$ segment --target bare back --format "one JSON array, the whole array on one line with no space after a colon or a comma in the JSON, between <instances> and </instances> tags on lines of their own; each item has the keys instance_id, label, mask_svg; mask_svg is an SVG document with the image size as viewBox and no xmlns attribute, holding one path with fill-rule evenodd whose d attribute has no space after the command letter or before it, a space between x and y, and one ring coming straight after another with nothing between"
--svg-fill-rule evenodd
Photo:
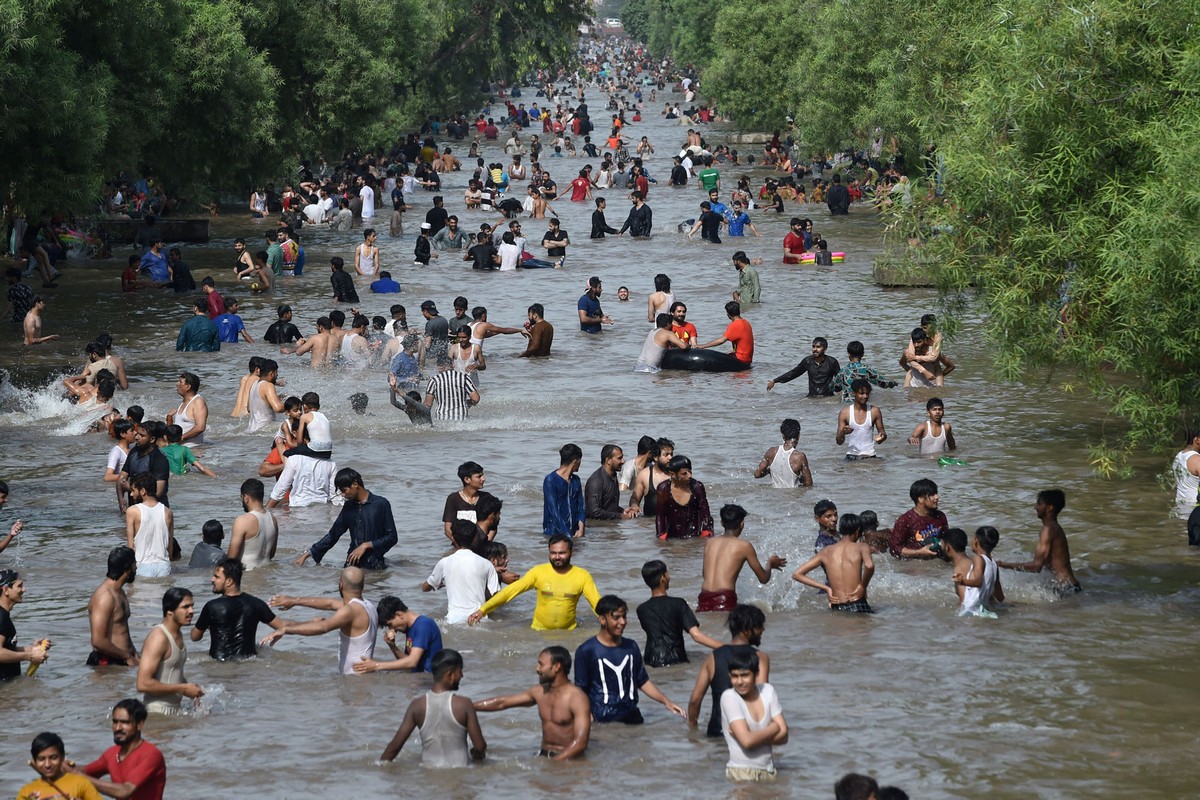
<instances>
[{"instance_id":1,"label":"bare back","mask_svg":"<svg viewBox=\"0 0 1200 800\"><path fill-rule=\"evenodd\" d=\"M710 539L706 542L703 556L702 591L711 592L736 589L737 580L741 570L749 558L756 556L753 546L748 542L732 535L722 535Z\"/></svg>"},{"instance_id":2,"label":"bare back","mask_svg":"<svg viewBox=\"0 0 1200 800\"><path fill-rule=\"evenodd\" d=\"M1049 550L1048 563L1056 578L1063 584L1078 585L1078 581L1072 570L1068 543L1063 529L1056 519L1044 522L1040 537L1044 546L1048 546Z\"/></svg>"},{"instance_id":3,"label":"bare back","mask_svg":"<svg viewBox=\"0 0 1200 800\"><path fill-rule=\"evenodd\" d=\"M874 568L869 546L859 541L844 539L820 551L820 556L831 591L831 602L842 603L858 600L865 600L867 596L867 586ZM869 571L864 571L864 566L868 567Z\"/></svg>"}]
</instances>

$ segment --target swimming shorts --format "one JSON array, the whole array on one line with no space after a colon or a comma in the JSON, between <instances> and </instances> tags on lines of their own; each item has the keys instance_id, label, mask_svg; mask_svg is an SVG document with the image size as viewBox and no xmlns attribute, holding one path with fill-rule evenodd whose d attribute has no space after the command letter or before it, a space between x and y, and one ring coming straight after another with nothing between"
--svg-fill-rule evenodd
<instances>
[{"instance_id":1,"label":"swimming shorts","mask_svg":"<svg viewBox=\"0 0 1200 800\"><path fill-rule=\"evenodd\" d=\"M319 451L311 449L308 443L302 443L301 445L285 450L283 455L289 457L295 455L304 455L315 459L328 460L332 458L332 451ZM278 457L278 450L273 448L272 452Z\"/></svg>"},{"instance_id":2,"label":"swimming shorts","mask_svg":"<svg viewBox=\"0 0 1200 800\"><path fill-rule=\"evenodd\" d=\"M737 605L737 595L735 590L731 590L703 591L699 592L697 611L701 613L712 612L729 612Z\"/></svg>"},{"instance_id":3,"label":"swimming shorts","mask_svg":"<svg viewBox=\"0 0 1200 800\"><path fill-rule=\"evenodd\" d=\"M104 666L129 666L127 660L121 660L113 659L93 649L86 660L86 665L91 667Z\"/></svg>"},{"instance_id":4,"label":"swimming shorts","mask_svg":"<svg viewBox=\"0 0 1200 800\"><path fill-rule=\"evenodd\" d=\"M727 780L742 782L775 782L777 774L773 769L769 770L750 767L739 767L727 766L725 773Z\"/></svg>"},{"instance_id":5,"label":"swimming shorts","mask_svg":"<svg viewBox=\"0 0 1200 800\"><path fill-rule=\"evenodd\" d=\"M830 610L833 611L853 613L874 613L868 602L864 599L843 603L830 605Z\"/></svg>"}]
</instances>

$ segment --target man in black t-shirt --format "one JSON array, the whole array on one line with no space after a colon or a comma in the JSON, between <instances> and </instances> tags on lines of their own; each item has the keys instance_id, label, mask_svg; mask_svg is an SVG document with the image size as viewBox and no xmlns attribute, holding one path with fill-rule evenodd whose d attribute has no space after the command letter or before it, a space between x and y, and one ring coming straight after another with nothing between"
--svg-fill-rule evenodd
<instances>
[{"instance_id":1,"label":"man in black t-shirt","mask_svg":"<svg viewBox=\"0 0 1200 800\"><path fill-rule=\"evenodd\" d=\"M260 622L279 630L289 623L274 614L265 602L258 598L241 592L240 586L243 570L241 560L226 558L215 567L211 581L213 593L222 596L206 603L191 632L191 641L200 642L206 630L213 629L208 654L217 661L235 661L257 656L257 627Z\"/></svg>"},{"instance_id":2,"label":"man in black t-shirt","mask_svg":"<svg viewBox=\"0 0 1200 800\"><path fill-rule=\"evenodd\" d=\"M272 344L283 345L301 341L303 337L297 327L292 322L292 308L288 305L282 305L278 307L278 321L270 326L264 337L265 341Z\"/></svg>"},{"instance_id":3,"label":"man in black t-shirt","mask_svg":"<svg viewBox=\"0 0 1200 800\"><path fill-rule=\"evenodd\" d=\"M330 259L331 269L331 284L333 288L333 296L336 301L356 304L360 302L352 278L344 269L344 261L341 257L335 256Z\"/></svg>"},{"instance_id":4,"label":"man in black t-shirt","mask_svg":"<svg viewBox=\"0 0 1200 800\"><path fill-rule=\"evenodd\" d=\"M567 232L561 229L559 219L551 218L547 220L550 229L544 235L542 244L547 250L548 256L553 259L558 259L566 256L566 247L570 244Z\"/></svg>"},{"instance_id":5,"label":"man in black t-shirt","mask_svg":"<svg viewBox=\"0 0 1200 800\"><path fill-rule=\"evenodd\" d=\"M18 677L21 672L20 665L22 661L29 661L34 664L40 664L46 660L46 648L35 646L22 648L17 645L17 633L11 618L11 612L16 604L22 601L25 590L24 582L20 574L13 570L0 570L0 650L3 654L3 658L0 662L0 682L11 680Z\"/></svg>"},{"instance_id":6,"label":"man in black t-shirt","mask_svg":"<svg viewBox=\"0 0 1200 800\"><path fill-rule=\"evenodd\" d=\"M134 446L130 450L122 468L121 483L123 504L121 509L123 513L129 502L130 479L135 475L144 472L150 473L156 482L155 496L160 503L169 508L169 491L170 465L168 459L157 447L158 440L166 435L166 425L159 421L148 421L139 425L135 431Z\"/></svg>"},{"instance_id":7,"label":"man in black t-shirt","mask_svg":"<svg viewBox=\"0 0 1200 800\"><path fill-rule=\"evenodd\" d=\"M477 236L477 242L467 252L463 260L473 261L473 270L494 270L498 268L496 248L492 246L490 237L486 231L482 231Z\"/></svg>"},{"instance_id":8,"label":"man in black t-shirt","mask_svg":"<svg viewBox=\"0 0 1200 800\"><path fill-rule=\"evenodd\" d=\"M662 667L689 661L685 648L682 634L686 631L696 643L711 648L721 647L723 643L704 634L694 613L686 601L668 595L670 577L665 562L656 559L646 562L642 569L643 580L651 590L651 598L637 607L636 612L641 626L647 637L644 653L644 662L651 667Z\"/></svg>"}]
</instances>

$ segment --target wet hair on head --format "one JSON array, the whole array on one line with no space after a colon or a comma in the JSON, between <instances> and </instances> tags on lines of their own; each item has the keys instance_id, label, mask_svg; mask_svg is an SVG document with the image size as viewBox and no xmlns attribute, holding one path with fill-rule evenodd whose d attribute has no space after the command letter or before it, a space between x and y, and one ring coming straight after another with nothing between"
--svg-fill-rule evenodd
<instances>
[{"instance_id":1,"label":"wet hair on head","mask_svg":"<svg viewBox=\"0 0 1200 800\"><path fill-rule=\"evenodd\" d=\"M878 515L872 510L864 510L858 514L860 519L864 533L874 532L879 526Z\"/></svg>"},{"instance_id":2,"label":"wet hair on head","mask_svg":"<svg viewBox=\"0 0 1200 800\"><path fill-rule=\"evenodd\" d=\"M600 597L595 608L595 612L598 617L604 617L617 611L628 609L627 603L618 596L611 594Z\"/></svg>"},{"instance_id":3,"label":"wet hair on head","mask_svg":"<svg viewBox=\"0 0 1200 800\"><path fill-rule=\"evenodd\" d=\"M836 505L831 500L823 499L815 503L813 512L815 517L819 517L831 510L836 511Z\"/></svg>"},{"instance_id":4,"label":"wet hair on head","mask_svg":"<svg viewBox=\"0 0 1200 800\"><path fill-rule=\"evenodd\" d=\"M194 596L192 591L186 588L176 586L166 590L162 598L162 611L164 616L175 611L186 598Z\"/></svg>"},{"instance_id":5,"label":"wet hair on head","mask_svg":"<svg viewBox=\"0 0 1200 800\"><path fill-rule=\"evenodd\" d=\"M380 623L387 623L399 613L403 613L408 611L407 605L397 597L389 595L381 599L377 607L377 617Z\"/></svg>"},{"instance_id":6,"label":"wet hair on head","mask_svg":"<svg viewBox=\"0 0 1200 800\"><path fill-rule=\"evenodd\" d=\"M38 735L32 740L31 747L31 758L36 759L39 754L43 751L52 748L58 751L60 756L65 755L65 746L62 739L58 734L51 732L43 732Z\"/></svg>"},{"instance_id":7,"label":"wet hair on head","mask_svg":"<svg viewBox=\"0 0 1200 800\"><path fill-rule=\"evenodd\" d=\"M557 645L553 645L543 649L541 653L549 656L552 664L560 666L564 676L568 678L572 664L572 658L570 652L564 647Z\"/></svg>"},{"instance_id":8,"label":"wet hair on head","mask_svg":"<svg viewBox=\"0 0 1200 800\"><path fill-rule=\"evenodd\" d=\"M126 546L119 546L112 549L108 556L106 578L116 580L128 574L133 574L136 567L136 555L133 549Z\"/></svg>"},{"instance_id":9,"label":"wet hair on head","mask_svg":"<svg viewBox=\"0 0 1200 800\"><path fill-rule=\"evenodd\" d=\"M930 411L935 407L944 409L944 403L942 399L935 397L928 399L926 406L926 410Z\"/></svg>"},{"instance_id":10,"label":"wet hair on head","mask_svg":"<svg viewBox=\"0 0 1200 800\"><path fill-rule=\"evenodd\" d=\"M863 532L863 524L860 516L852 513L841 514L838 524L838 531L839 535L844 536Z\"/></svg>"},{"instance_id":11,"label":"wet hair on head","mask_svg":"<svg viewBox=\"0 0 1200 800\"><path fill-rule=\"evenodd\" d=\"M148 716L147 709L143 702L135 698L125 698L114 705L114 712L119 709L124 710L134 723L144 723Z\"/></svg>"},{"instance_id":12,"label":"wet hair on head","mask_svg":"<svg viewBox=\"0 0 1200 800\"><path fill-rule=\"evenodd\" d=\"M224 537L224 532L222 523L216 519L210 519L203 524L202 529L202 540L207 543L214 545L219 545L222 541Z\"/></svg>"},{"instance_id":13,"label":"wet hair on head","mask_svg":"<svg viewBox=\"0 0 1200 800\"><path fill-rule=\"evenodd\" d=\"M940 538L944 546L961 553L965 551L967 546L967 534L960 528L950 528L940 533Z\"/></svg>"},{"instance_id":14,"label":"wet hair on head","mask_svg":"<svg viewBox=\"0 0 1200 800\"><path fill-rule=\"evenodd\" d=\"M641 570L641 574L645 583L649 588L654 589L658 588L662 578L667 572L667 565L661 560L655 559L645 562Z\"/></svg>"},{"instance_id":15,"label":"wet hair on head","mask_svg":"<svg viewBox=\"0 0 1200 800\"><path fill-rule=\"evenodd\" d=\"M746 511L742 506L735 504L725 504L720 510L719 516L723 527L727 530L731 530L737 527L743 523L747 515Z\"/></svg>"},{"instance_id":16,"label":"wet hair on head","mask_svg":"<svg viewBox=\"0 0 1200 800\"><path fill-rule=\"evenodd\" d=\"M731 673L736 671L741 672L748 671L752 673L757 674L759 666L759 657L756 651L752 651L737 650L732 653L728 662L728 672Z\"/></svg>"},{"instance_id":17,"label":"wet hair on head","mask_svg":"<svg viewBox=\"0 0 1200 800\"><path fill-rule=\"evenodd\" d=\"M1049 505L1057 514L1061 512L1065 506L1065 493L1060 489L1049 489L1040 491L1037 496L1037 500Z\"/></svg>"},{"instance_id":18,"label":"wet hair on head","mask_svg":"<svg viewBox=\"0 0 1200 800\"><path fill-rule=\"evenodd\" d=\"M850 357L861 359L865 352L864 345L859 341L855 340L848 343L847 348L847 352Z\"/></svg>"},{"instance_id":19,"label":"wet hair on head","mask_svg":"<svg viewBox=\"0 0 1200 800\"><path fill-rule=\"evenodd\" d=\"M335 476L335 488L340 492L356 484L361 487L365 488L361 475L355 469L346 467L339 469Z\"/></svg>"},{"instance_id":20,"label":"wet hair on head","mask_svg":"<svg viewBox=\"0 0 1200 800\"><path fill-rule=\"evenodd\" d=\"M567 443L562 446L559 451L560 455L560 466L564 466L578 460L582 460L582 451L580 447L573 443Z\"/></svg>"},{"instance_id":21,"label":"wet hair on head","mask_svg":"<svg viewBox=\"0 0 1200 800\"><path fill-rule=\"evenodd\" d=\"M868 776L856 773L848 773L836 782L834 787L835 793L835 800L867 800L873 796L877 796L878 786L876 780Z\"/></svg>"},{"instance_id":22,"label":"wet hair on head","mask_svg":"<svg viewBox=\"0 0 1200 800\"><path fill-rule=\"evenodd\" d=\"M551 536L548 540L547 544L548 548L560 543L565 543L568 547L568 552L573 552L574 543L572 538L565 534L558 533Z\"/></svg>"},{"instance_id":23,"label":"wet hair on head","mask_svg":"<svg viewBox=\"0 0 1200 800\"><path fill-rule=\"evenodd\" d=\"M728 628L732 636L737 636L765 626L765 614L756 606L745 604L738 604L729 614L727 621Z\"/></svg>"},{"instance_id":24,"label":"wet hair on head","mask_svg":"<svg viewBox=\"0 0 1200 800\"><path fill-rule=\"evenodd\" d=\"M975 537L983 548L989 553L995 548L999 540L999 532L994 526L980 526L975 533Z\"/></svg>"},{"instance_id":25,"label":"wet hair on head","mask_svg":"<svg viewBox=\"0 0 1200 800\"><path fill-rule=\"evenodd\" d=\"M227 557L216 564L215 569L221 569L225 578L232 581L236 587L240 588L244 570L244 566L240 559Z\"/></svg>"},{"instance_id":26,"label":"wet hair on head","mask_svg":"<svg viewBox=\"0 0 1200 800\"><path fill-rule=\"evenodd\" d=\"M799 421L791 418L787 418L781 423L780 430L781 434L785 440L793 440L799 438L801 431L801 425Z\"/></svg>"},{"instance_id":27,"label":"wet hair on head","mask_svg":"<svg viewBox=\"0 0 1200 800\"><path fill-rule=\"evenodd\" d=\"M458 651L447 648L443 648L431 657L431 671L435 679L440 679L450 672L456 669L462 669L464 665L463 659L461 655Z\"/></svg>"},{"instance_id":28,"label":"wet hair on head","mask_svg":"<svg viewBox=\"0 0 1200 800\"><path fill-rule=\"evenodd\" d=\"M921 497L928 497L938 493L938 486L930 479L923 478L914 481L910 487L909 495L914 505Z\"/></svg>"},{"instance_id":29,"label":"wet hair on head","mask_svg":"<svg viewBox=\"0 0 1200 800\"><path fill-rule=\"evenodd\" d=\"M666 468L668 472L674 473L684 469L692 470L692 464L689 457L682 455L673 455Z\"/></svg>"}]
</instances>

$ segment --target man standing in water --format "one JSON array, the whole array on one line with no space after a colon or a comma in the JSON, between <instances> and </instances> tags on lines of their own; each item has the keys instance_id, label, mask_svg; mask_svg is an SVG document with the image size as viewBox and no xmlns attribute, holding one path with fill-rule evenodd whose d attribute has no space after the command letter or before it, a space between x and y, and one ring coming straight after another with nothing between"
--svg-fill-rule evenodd
<instances>
[{"instance_id":1,"label":"man standing in water","mask_svg":"<svg viewBox=\"0 0 1200 800\"><path fill-rule=\"evenodd\" d=\"M187 656L182 630L183 626L191 624L194 613L194 598L190 591L181 587L172 587L165 592L162 600L163 622L151 630L143 645L143 655L137 675L137 690L144 693L143 698L148 712L172 716L180 714L182 697L197 699L205 694L199 685L186 681L183 670Z\"/></svg>"},{"instance_id":2,"label":"man standing in water","mask_svg":"<svg viewBox=\"0 0 1200 800\"><path fill-rule=\"evenodd\" d=\"M835 439L838 445L847 444L846 461L855 461L876 457L875 446L884 442L887 438L880 408L869 405L871 390L870 384L864 379L858 378L851 383L854 401L851 406L844 407L839 411Z\"/></svg>"},{"instance_id":3,"label":"man standing in water","mask_svg":"<svg viewBox=\"0 0 1200 800\"><path fill-rule=\"evenodd\" d=\"M539 756L562 762L584 753L589 743L592 719L588 696L569 680L572 659L567 648L555 645L543 649L539 654L536 670L540 685L518 694L499 696L475 702L475 710L482 712L499 711L515 707L537 706L542 723L542 738Z\"/></svg>"},{"instance_id":4,"label":"man standing in water","mask_svg":"<svg viewBox=\"0 0 1200 800\"><path fill-rule=\"evenodd\" d=\"M707 541L703 555L702 584L698 599L697 611L702 613L731 611L737 604L736 584L741 570L747 564L762 585L770 580L772 572L786 566L786 559L773 554L769 557L765 566L760 563L754 546L741 538L747 513L740 505L727 504L721 508L720 515L724 533Z\"/></svg>"},{"instance_id":5,"label":"man standing in water","mask_svg":"<svg viewBox=\"0 0 1200 800\"><path fill-rule=\"evenodd\" d=\"M325 597L294 597L283 595L272 596L269 601L270 605L287 611L296 605L334 613L302 623L288 623L265 638L261 644L272 646L285 635L318 636L334 630L339 630L339 649L338 672L343 675L356 674L352 666L362 660L374 658L378 618L375 604L363 598L364 572L356 567L347 567L342 570L338 584L340 599Z\"/></svg>"},{"instance_id":6,"label":"man standing in water","mask_svg":"<svg viewBox=\"0 0 1200 800\"><path fill-rule=\"evenodd\" d=\"M527 328L529 335L526 349L517 357L546 357L550 355L554 332L553 326L544 319L544 308L540 303L530 305L527 312L528 319Z\"/></svg>"},{"instance_id":7,"label":"man standing in water","mask_svg":"<svg viewBox=\"0 0 1200 800\"><path fill-rule=\"evenodd\" d=\"M543 534L549 537L558 534L581 538L585 535L586 508L583 488L577 473L581 465L582 451L576 444L568 443L560 447L560 467L545 476L543 483L544 506L543 523Z\"/></svg>"},{"instance_id":8,"label":"man standing in water","mask_svg":"<svg viewBox=\"0 0 1200 800\"><path fill-rule=\"evenodd\" d=\"M478 719L474 703L468 698L458 693L464 670L463 658L456 650L442 649L433 659L433 686L431 690L413 700L408 707L398 729L380 757L381 761L389 762L395 759L414 730L419 730L422 748L421 762L423 766L440 768L468 766L470 760L482 761L486 754L486 744Z\"/></svg>"},{"instance_id":9,"label":"man standing in water","mask_svg":"<svg viewBox=\"0 0 1200 800\"><path fill-rule=\"evenodd\" d=\"M635 190L629 195L633 205L625 222L618 233L619 237L628 231L633 238L645 238L650 236L652 231L652 211L645 201L645 196L639 191Z\"/></svg>"},{"instance_id":10,"label":"man standing in water","mask_svg":"<svg viewBox=\"0 0 1200 800\"><path fill-rule=\"evenodd\" d=\"M25 583L20 574L14 570L0 570L0 683L17 678L21 675L20 662L27 661L33 664L41 664L47 659L48 639L45 645L39 644L21 648L17 646L17 633L11 618L11 613L15 605L23 601L25 590Z\"/></svg>"},{"instance_id":11,"label":"man standing in water","mask_svg":"<svg viewBox=\"0 0 1200 800\"><path fill-rule=\"evenodd\" d=\"M345 501L337 519L323 538L302 553L293 563L301 567L310 556L319 564L325 555L348 530L350 534L349 551L344 566L358 566L365 569L380 570L387 568L385 555L397 543L397 533L389 500L366 490L360 473L350 468L341 468L336 474L334 484Z\"/></svg>"},{"instance_id":12,"label":"man standing in water","mask_svg":"<svg viewBox=\"0 0 1200 800\"><path fill-rule=\"evenodd\" d=\"M589 280L589 288L580 298L577 305L581 331L591 334L597 334L601 332L603 324L613 325L613 319L603 313L599 300L602 293L602 283L599 277L593 275Z\"/></svg>"},{"instance_id":13,"label":"man standing in water","mask_svg":"<svg viewBox=\"0 0 1200 800\"><path fill-rule=\"evenodd\" d=\"M758 649L765 626L765 615L757 606L739 604L730 612L727 623L731 636L731 642L714 650L712 654L708 655L697 676L689 701L687 719L690 728L697 728L705 692L711 688L712 707L706 733L710 737L722 737L720 702L723 692L733 686L729 678L729 663L735 653L756 654L760 662L755 682L766 683L769 679L769 656Z\"/></svg>"},{"instance_id":14,"label":"man standing in water","mask_svg":"<svg viewBox=\"0 0 1200 800\"><path fill-rule=\"evenodd\" d=\"M207 602L190 634L192 642L202 641L206 629L212 628L209 655L217 661L241 660L256 656L256 627L261 622L277 630L287 625L287 621L275 615L261 599L242 592L240 586L244 568L239 560L227 558L215 567L211 578L212 592L222 596Z\"/></svg>"},{"instance_id":15,"label":"man standing in water","mask_svg":"<svg viewBox=\"0 0 1200 800\"><path fill-rule=\"evenodd\" d=\"M129 602L125 590L126 585L133 583L136 577L136 559L134 550L120 545L109 552L106 578L94 592L88 604L90 635L92 650L87 659L87 665L92 667L113 665L138 666L139 660L128 630Z\"/></svg>"},{"instance_id":16,"label":"man standing in water","mask_svg":"<svg viewBox=\"0 0 1200 800\"><path fill-rule=\"evenodd\" d=\"M753 475L757 479L770 474L773 486L777 488L790 488L800 485L811 487L813 483L806 454L797 449L801 426L797 420L789 418L783 421L780 427L783 443L768 449Z\"/></svg>"},{"instance_id":17,"label":"man standing in water","mask_svg":"<svg viewBox=\"0 0 1200 800\"><path fill-rule=\"evenodd\" d=\"M181 399L176 410L167 414L165 420L168 425L177 424L182 428L181 442L190 446L204 443L207 425L208 411L206 400L198 394L201 379L193 373L185 371L181 373L176 385L176 390Z\"/></svg>"},{"instance_id":18,"label":"man standing in water","mask_svg":"<svg viewBox=\"0 0 1200 800\"><path fill-rule=\"evenodd\" d=\"M572 630L577 626L576 611L580 596L585 597L593 611L600 598L593 579L588 571L571 564L573 541L567 535L557 534L549 538L549 563L535 566L518 579L493 596L468 618L469 625L476 625L482 618L523 592L536 588L538 593L531 627L535 630Z\"/></svg>"},{"instance_id":19,"label":"man standing in water","mask_svg":"<svg viewBox=\"0 0 1200 800\"><path fill-rule=\"evenodd\" d=\"M59 335L55 334L42 337L42 320L41 315L46 306L46 300L39 296L34 298L32 307L25 315L23 320L24 340L24 345L36 345L59 339Z\"/></svg>"},{"instance_id":20,"label":"man standing in water","mask_svg":"<svg viewBox=\"0 0 1200 800\"><path fill-rule=\"evenodd\" d=\"M76 771L86 776L97 790L111 797L139 800L162 800L166 783L166 763L159 749L142 738L142 730L148 716L146 706L136 698L127 698L118 702L113 709L111 718L114 745L93 762ZM106 774L112 781L100 780Z\"/></svg>"},{"instance_id":21,"label":"man standing in water","mask_svg":"<svg viewBox=\"0 0 1200 800\"><path fill-rule=\"evenodd\" d=\"M828 396L834 393L832 382L840 370L839 362L833 357L826 355L828 343L824 337L814 337L812 344L812 352L792 369L767 383L767 391L771 391L777 383L787 383L803 374L808 375L808 397Z\"/></svg>"},{"instance_id":22,"label":"man standing in water","mask_svg":"<svg viewBox=\"0 0 1200 800\"><path fill-rule=\"evenodd\" d=\"M939 508L940 498L937 485L929 479L919 479L910 486L910 496L915 507L900 516L893 526L889 535L889 551L896 558L934 558L939 556L939 539L941 532L949 528L947 517Z\"/></svg>"},{"instance_id":23,"label":"man standing in water","mask_svg":"<svg viewBox=\"0 0 1200 800\"><path fill-rule=\"evenodd\" d=\"M861 542L862 524L857 514L844 514L839 523L840 540L824 548L794 572L793 580L826 593L832 611L872 613L867 597L867 588L874 572L874 566L869 545ZM827 583L822 583L808 577L808 573L819 567L823 568Z\"/></svg>"},{"instance_id":24,"label":"man standing in water","mask_svg":"<svg viewBox=\"0 0 1200 800\"><path fill-rule=\"evenodd\" d=\"M1082 588L1072 571L1068 542L1057 517L1065 506L1065 493L1059 489L1048 489L1038 493L1034 509L1043 524L1033 559L1027 562L1016 562L996 561L997 566L1018 571L1039 573L1048 562L1055 577L1054 591L1060 596L1081 592Z\"/></svg>"}]
</instances>

